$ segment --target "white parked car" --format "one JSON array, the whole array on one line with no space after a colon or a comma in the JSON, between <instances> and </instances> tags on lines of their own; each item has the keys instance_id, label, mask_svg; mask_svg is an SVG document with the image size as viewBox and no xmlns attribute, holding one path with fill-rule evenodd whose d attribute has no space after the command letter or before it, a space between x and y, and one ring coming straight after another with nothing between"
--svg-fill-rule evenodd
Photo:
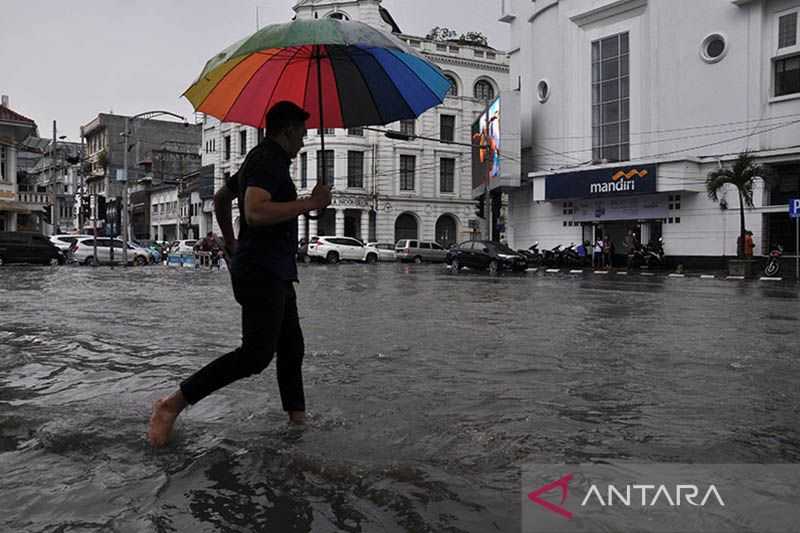
<instances>
[{"instance_id":1,"label":"white parked car","mask_svg":"<svg viewBox=\"0 0 800 533\"><path fill-rule=\"evenodd\" d=\"M378 253L378 261L396 261L397 259L395 248L394 244L390 243L370 242L365 246L375 248Z\"/></svg>"},{"instance_id":2,"label":"white parked car","mask_svg":"<svg viewBox=\"0 0 800 533\"><path fill-rule=\"evenodd\" d=\"M75 242L80 238L87 238L92 236L90 235L79 235L63 234L61 235L56 235L50 236L50 240L55 246L61 250L66 253L70 249L71 245Z\"/></svg>"},{"instance_id":3,"label":"white parked car","mask_svg":"<svg viewBox=\"0 0 800 533\"><path fill-rule=\"evenodd\" d=\"M106 237L85 237L77 239L70 248L73 259L79 263L88 265L93 263L95 256L95 240L97 245L96 254L97 263L107 263L111 261L111 250L113 246L114 262L121 262L123 257L123 244L121 239L113 239ZM148 251L137 247L129 243L127 256L128 262L137 265L146 265L150 263L150 255Z\"/></svg>"},{"instance_id":4,"label":"white parked car","mask_svg":"<svg viewBox=\"0 0 800 533\"><path fill-rule=\"evenodd\" d=\"M313 260L322 260L332 264L345 260L358 261L370 263L377 263L379 256L378 250L370 246L365 246L361 241L349 237L321 236L309 243L307 254Z\"/></svg>"}]
</instances>

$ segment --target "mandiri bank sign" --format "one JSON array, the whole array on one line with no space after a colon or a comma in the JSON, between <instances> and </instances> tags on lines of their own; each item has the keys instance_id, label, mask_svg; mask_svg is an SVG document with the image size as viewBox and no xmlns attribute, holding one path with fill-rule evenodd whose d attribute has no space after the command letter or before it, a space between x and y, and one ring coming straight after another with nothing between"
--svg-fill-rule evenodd
<instances>
[{"instance_id":1,"label":"mandiri bank sign","mask_svg":"<svg viewBox=\"0 0 800 533\"><path fill-rule=\"evenodd\" d=\"M633 166L580 171L551 175L545 177L545 200L614 197L641 194L656 193L656 185L657 169L656 165L637 165Z\"/></svg>"}]
</instances>

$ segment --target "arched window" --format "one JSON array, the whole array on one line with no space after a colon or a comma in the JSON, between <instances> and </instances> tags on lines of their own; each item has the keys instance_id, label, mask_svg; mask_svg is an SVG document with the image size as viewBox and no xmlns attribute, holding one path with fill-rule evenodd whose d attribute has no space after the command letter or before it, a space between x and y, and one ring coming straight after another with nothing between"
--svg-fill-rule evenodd
<instances>
[{"instance_id":1,"label":"arched window","mask_svg":"<svg viewBox=\"0 0 800 533\"><path fill-rule=\"evenodd\" d=\"M349 20L349 18L344 13L338 12L336 12L331 14L330 13L329 18L331 18L341 20Z\"/></svg>"},{"instance_id":2,"label":"arched window","mask_svg":"<svg viewBox=\"0 0 800 533\"><path fill-rule=\"evenodd\" d=\"M458 85L456 80L453 76L449 75L444 75L450 83L450 87L447 93L447 96L458 97Z\"/></svg>"},{"instance_id":3,"label":"arched window","mask_svg":"<svg viewBox=\"0 0 800 533\"><path fill-rule=\"evenodd\" d=\"M481 100L486 101L494 100L495 94L494 88L491 83L486 80L479 80L474 87L474 97Z\"/></svg>"}]
</instances>

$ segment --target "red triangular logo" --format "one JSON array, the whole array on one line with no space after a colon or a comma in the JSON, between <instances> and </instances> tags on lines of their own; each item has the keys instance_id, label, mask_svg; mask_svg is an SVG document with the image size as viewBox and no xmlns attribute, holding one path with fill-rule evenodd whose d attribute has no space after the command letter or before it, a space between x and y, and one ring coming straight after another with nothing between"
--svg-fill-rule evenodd
<instances>
[{"instance_id":1,"label":"red triangular logo","mask_svg":"<svg viewBox=\"0 0 800 533\"><path fill-rule=\"evenodd\" d=\"M558 514L568 519L572 518L572 513L560 506L549 502L540 498L541 495L557 488L561 488L561 500L560 504L563 505L568 496L569 488L569 483L572 478L571 472L558 480L543 486L535 491L528 494L528 498L533 502L545 508L550 511Z\"/></svg>"}]
</instances>

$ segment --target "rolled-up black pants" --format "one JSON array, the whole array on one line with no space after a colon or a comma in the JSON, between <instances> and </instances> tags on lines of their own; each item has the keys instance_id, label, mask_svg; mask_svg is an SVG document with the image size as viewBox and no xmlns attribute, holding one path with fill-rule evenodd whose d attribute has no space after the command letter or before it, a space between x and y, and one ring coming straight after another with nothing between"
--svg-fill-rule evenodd
<instances>
[{"instance_id":1,"label":"rolled-up black pants","mask_svg":"<svg viewBox=\"0 0 800 533\"><path fill-rule=\"evenodd\" d=\"M180 388L188 404L194 404L216 391L240 379L258 374L268 367L273 357L277 352L277 377L284 411L305 411L305 402L302 377L302 364L304 353L304 342L297 310L296 294L293 282L279 280L263 281L256 285L238 282L234 279L234 294L242 309L242 344L239 348L216 359L180 384Z\"/></svg>"}]
</instances>

